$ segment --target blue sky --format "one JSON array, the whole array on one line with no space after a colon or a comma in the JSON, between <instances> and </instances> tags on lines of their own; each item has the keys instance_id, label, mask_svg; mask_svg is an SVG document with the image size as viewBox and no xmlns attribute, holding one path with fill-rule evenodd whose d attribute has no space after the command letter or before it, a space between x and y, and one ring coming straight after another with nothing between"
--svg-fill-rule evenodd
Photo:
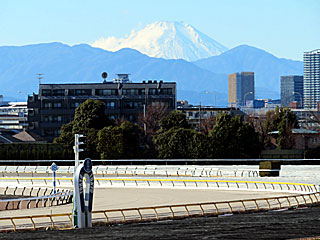
<instances>
[{"instance_id":1,"label":"blue sky","mask_svg":"<svg viewBox=\"0 0 320 240\"><path fill-rule=\"evenodd\" d=\"M196 28L229 48L235 47L241 44L246 44L263 49L279 57L302 60L303 52L320 48L320 0L314 0L213 0L90 0L0 0L0 46L21 45L56 41L72 45L80 43L91 43L99 38L108 36L123 37L129 34L131 30L143 28L146 24L161 20L182 21L192 25Z\"/></svg>"}]
</instances>

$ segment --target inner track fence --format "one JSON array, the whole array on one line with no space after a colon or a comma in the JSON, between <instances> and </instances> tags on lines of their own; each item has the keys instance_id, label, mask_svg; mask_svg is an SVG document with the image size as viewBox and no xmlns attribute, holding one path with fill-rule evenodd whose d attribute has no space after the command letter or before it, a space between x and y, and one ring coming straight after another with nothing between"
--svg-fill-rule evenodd
<instances>
[{"instance_id":1,"label":"inner track fence","mask_svg":"<svg viewBox=\"0 0 320 240\"><path fill-rule=\"evenodd\" d=\"M0 188L0 195L10 197L10 199L0 199L0 211L7 210L12 210L33 208L46 207L57 205L61 205L73 202L72 201L73 195L73 191L69 189L57 189L57 193L53 194L53 188L47 188L33 187L29 188L25 187L8 187L8 186L4 188Z\"/></svg>"},{"instance_id":2,"label":"inner track fence","mask_svg":"<svg viewBox=\"0 0 320 240\"><path fill-rule=\"evenodd\" d=\"M94 225L109 225L117 223L156 221L170 219L176 219L199 216L213 216L239 213L265 211L285 209L295 208L307 206L319 205L320 194L318 193L303 194L299 195L265 198L241 200L217 202L212 202L172 205L158 206L134 208L93 211L93 221ZM30 216L8 217L0 217L0 231L15 231L29 229L34 229L32 230L47 228L57 229L62 228L71 228L72 224L72 213L64 213L60 214L36 215Z\"/></svg>"},{"instance_id":3,"label":"inner track fence","mask_svg":"<svg viewBox=\"0 0 320 240\"><path fill-rule=\"evenodd\" d=\"M285 192L313 193L318 191L316 185L312 184L299 183L279 182L246 181L230 180L193 179L183 179L151 178L147 179L143 178L95 178L95 182L96 186L107 187L136 187L171 188L186 188L195 189L193 188L201 189L219 189L242 190L274 191ZM30 185L39 186L44 185L48 186L52 184L52 178L48 177L34 178L0 177L0 182L2 183L16 185ZM73 178L67 177L61 178L56 178L57 187L73 187Z\"/></svg>"},{"instance_id":4,"label":"inner track fence","mask_svg":"<svg viewBox=\"0 0 320 240\"><path fill-rule=\"evenodd\" d=\"M104 166L94 166L93 169L94 174L103 175L101 176L110 175L131 175L129 176L145 175L174 176L206 177L224 177L228 176L237 177L259 177L259 169L231 169L211 167L189 166L188 167L184 166ZM50 170L50 166L0 166L0 176L4 177L8 174L19 176L24 174L28 174L32 176L36 174L45 174L48 176L52 174L52 171ZM60 166L56 174L73 174L74 170L74 166Z\"/></svg>"}]
</instances>

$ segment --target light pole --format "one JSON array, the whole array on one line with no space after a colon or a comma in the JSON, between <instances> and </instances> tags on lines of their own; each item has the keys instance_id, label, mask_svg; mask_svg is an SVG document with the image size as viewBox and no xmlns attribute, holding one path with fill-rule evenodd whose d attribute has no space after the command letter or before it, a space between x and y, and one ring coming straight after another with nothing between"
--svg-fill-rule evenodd
<instances>
[{"instance_id":1,"label":"light pole","mask_svg":"<svg viewBox=\"0 0 320 240\"><path fill-rule=\"evenodd\" d=\"M204 93L214 95L214 107L216 107L216 93L207 91Z\"/></svg>"},{"instance_id":2,"label":"light pole","mask_svg":"<svg viewBox=\"0 0 320 240\"><path fill-rule=\"evenodd\" d=\"M147 135L147 130L146 117L146 113L147 109L146 109L148 102L148 94L149 88L146 87L145 90L145 102L143 107L144 123L144 133L146 137Z\"/></svg>"},{"instance_id":3,"label":"light pole","mask_svg":"<svg viewBox=\"0 0 320 240\"><path fill-rule=\"evenodd\" d=\"M42 73L37 73L38 77L37 76L39 83L39 87L41 83L41 79L43 79L42 75L44 74Z\"/></svg>"},{"instance_id":4,"label":"light pole","mask_svg":"<svg viewBox=\"0 0 320 240\"><path fill-rule=\"evenodd\" d=\"M245 102L242 104L246 106L246 96L250 94L253 94L253 92L248 92L244 94L244 98L243 101Z\"/></svg>"}]
</instances>

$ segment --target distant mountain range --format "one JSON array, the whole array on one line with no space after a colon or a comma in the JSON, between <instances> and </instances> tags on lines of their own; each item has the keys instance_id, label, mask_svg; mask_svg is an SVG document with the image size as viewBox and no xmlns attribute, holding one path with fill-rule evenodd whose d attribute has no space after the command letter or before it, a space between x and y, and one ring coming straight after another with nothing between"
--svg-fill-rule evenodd
<instances>
[{"instance_id":1,"label":"distant mountain range","mask_svg":"<svg viewBox=\"0 0 320 240\"><path fill-rule=\"evenodd\" d=\"M209 57L218 55L228 50L226 47L216 41L198 30L192 26L183 22L169 21L160 21L147 25L144 29L137 31L132 30L131 34L125 38L118 38L112 37L102 38L96 41L91 45L94 47L98 47L110 51L117 51L124 48L130 48L135 49L151 57L155 57L167 59L183 59L189 61L193 61Z\"/></svg>"},{"instance_id":2,"label":"distant mountain range","mask_svg":"<svg viewBox=\"0 0 320 240\"><path fill-rule=\"evenodd\" d=\"M266 97L275 98L279 97L280 87L280 76L289 75L303 75L303 62L280 58L278 58L271 54L263 50L246 45L241 45L221 54L221 55L195 61L194 64L202 68L216 73L225 74L247 71L255 73L255 84L256 96L266 98Z\"/></svg>"},{"instance_id":3,"label":"distant mountain range","mask_svg":"<svg viewBox=\"0 0 320 240\"><path fill-rule=\"evenodd\" d=\"M108 80L112 80L116 73L130 73L131 80L135 82L152 79L177 82L178 94L178 99L185 99L192 103L214 104L214 95L204 93L208 91L215 94L218 106L227 106L227 74L239 71L255 71L257 97L272 98L279 97L280 86L279 82L281 75L303 74L303 62L280 59L260 49L244 45L235 48L216 56L194 62L189 62L181 59L175 60L168 60L160 58L153 58L132 49L124 49L114 52L107 51L99 48L95 48L85 44L70 46L60 43L45 43L18 47L0 47L0 93L8 99L26 101L26 96L38 91L37 73L43 73L42 83L102 82L101 73L105 71L109 74Z\"/></svg>"}]
</instances>

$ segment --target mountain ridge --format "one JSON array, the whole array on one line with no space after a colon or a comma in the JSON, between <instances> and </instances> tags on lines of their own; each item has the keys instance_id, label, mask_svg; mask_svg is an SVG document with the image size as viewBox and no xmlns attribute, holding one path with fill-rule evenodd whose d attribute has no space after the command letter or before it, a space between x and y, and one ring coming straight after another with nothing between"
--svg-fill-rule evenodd
<instances>
[{"instance_id":1,"label":"mountain ridge","mask_svg":"<svg viewBox=\"0 0 320 240\"><path fill-rule=\"evenodd\" d=\"M224 80L225 76L202 69L191 63L181 59L177 60L169 60L158 58L152 58L137 51L132 49L122 49L116 52L110 52L84 44L71 46L65 44L55 43L47 43L49 44L29 45L18 47L0 47L0 56L3 60L0 64L0 94L14 98L19 90L26 96L38 91L38 80L36 74L43 73L42 83L70 83L93 82L102 82L101 73L105 71L108 72L109 78L118 73L131 73L131 80L138 82L145 80L153 79L177 82L179 91L187 90L204 91L205 87L211 84L213 78L221 87L218 91L225 92L225 86L221 84ZM198 85L199 78L203 80Z\"/></svg>"},{"instance_id":2,"label":"mountain ridge","mask_svg":"<svg viewBox=\"0 0 320 240\"><path fill-rule=\"evenodd\" d=\"M266 88L266 79L268 79L268 89L279 93L280 89L280 76L287 75L303 75L303 62L299 61L282 58L279 58L261 49L247 45L240 45L225 52L218 56L215 56L192 62L202 68L217 73L224 74L228 74L236 72L244 72L246 71L255 72L255 86L258 88ZM258 94L262 95L259 91Z\"/></svg>"},{"instance_id":3,"label":"mountain ridge","mask_svg":"<svg viewBox=\"0 0 320 240\"><path fill-rule=\"evenodd\" d=\"M152 79L177 82L178 99L185 99L194 104L213 104L212 96L204 93L208 91L217 95L217 106L227 106L227 96L228 74L241 71L255 71L256 93L257 98L278 98L280 90L280 76L286 73L303 75L303 63L298 61L280 59L260 49L248 46L240 46L230 50L218 56L200 60L195 62L189 62L182 59L175 60L171 59L152 58L133 49L122 49L116 52L108 51L85 44L71 46L56 42L49 43L35 44L17 47L13 46L0 47L0 90L0 94L15 99L20 95L26 100L26 96L38 91L38 84L37 73L44 73L42 83L70 83L93 82L102 82L101 73L105 71L108 72L109 78L118 73L131 73L130 78L135 82ZM258 54L250 54L251 51ZM271 63L267 62L271 59Z\"/></svg>"}]
</instances>

